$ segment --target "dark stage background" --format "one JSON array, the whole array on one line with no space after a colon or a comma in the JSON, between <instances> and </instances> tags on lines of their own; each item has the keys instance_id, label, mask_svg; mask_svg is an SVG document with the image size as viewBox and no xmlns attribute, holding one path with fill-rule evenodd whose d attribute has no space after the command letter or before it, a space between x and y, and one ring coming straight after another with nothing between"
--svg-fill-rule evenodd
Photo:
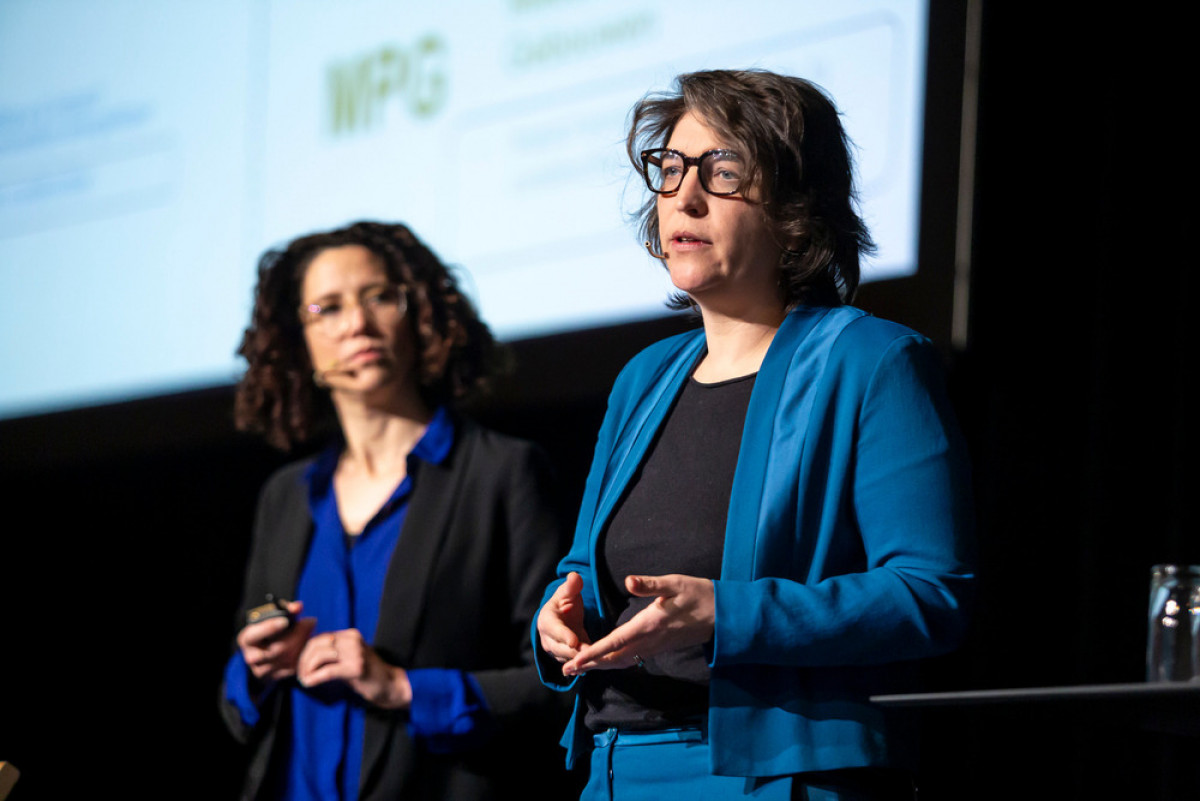
<instances>
[{"instance_id":1,"label":"dark stage background","mask_svg":"<svg viewBox=\"0 0 1200 801\"><path fill-rule=\"evenodd\" d=\"M1177 141L1180 81L1169 19L1047 12L1045 3L989 3L984 9L968 348L947 354L951 389L975 462L981 576L978 613L966 648L929 666L929 689L972 689L1138 681L1142 678L1148 567L1162 561L1200 561L1187 481L1196 432L1183 382L1193 366L1191 243L1172 192L1191 156ZM265 476L285 459L256 441L231 433L228 389L3 423L0 432L7 523L0 567L0 756L23 770L12 800L81 797L104 788L123 798L233 798L241 757L216 718L217 684L227 652L255 495ZM1140 732L1101 719L1031 718L978 709L928 713L923 799L1094 798L1200 798L1197 740ZM521 373L478 413L488 424L541 441L559 465L567 507L579 494L609 381L627 357L678 321L520 343ZM921 327L921 310L898 306L867 289L859 304ZM540 393L544 375L571 375L582 362L590 368L567 392ZM934 70L963 57L951 48ZM956 181L956 175L934 173L926 181Z\"/></svg>"}]
</instances>

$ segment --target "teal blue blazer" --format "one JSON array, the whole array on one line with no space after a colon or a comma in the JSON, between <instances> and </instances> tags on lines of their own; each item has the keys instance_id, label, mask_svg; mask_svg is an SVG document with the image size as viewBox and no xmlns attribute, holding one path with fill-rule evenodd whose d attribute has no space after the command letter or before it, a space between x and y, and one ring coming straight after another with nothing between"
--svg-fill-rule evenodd
<instances>
[{"instance_id":1,"label":"teal blue blazer","mask_svg":"<svg viewBox=\"0 0 1200 801\"><path fill-rule=\"evenodd\" d=\"M721 575L714 583L716 609L708 724L714 774L765 777L860 766L911 766L916 757L913 723L869 703L871 694L915 690L917 660L955 648L964 634L972 585L972 507L965 451L945 395L939 356L928 340L905 327L875 318L856 308L801 306L790 312L775 337L758 373L747 412L728 514ZM616 379L598 439L572 545L542 603L572 570L582 575L589 631L596 637L607 630L596 573L598 538L695 364L706 353L704 333L700 329L656 343L635 357ZM538 647L540 676L549 687L565 691L587 677L566 681L558 664ZM588 741L578 703L563 740L570 764Z\"/></svg>"}]
</instances>

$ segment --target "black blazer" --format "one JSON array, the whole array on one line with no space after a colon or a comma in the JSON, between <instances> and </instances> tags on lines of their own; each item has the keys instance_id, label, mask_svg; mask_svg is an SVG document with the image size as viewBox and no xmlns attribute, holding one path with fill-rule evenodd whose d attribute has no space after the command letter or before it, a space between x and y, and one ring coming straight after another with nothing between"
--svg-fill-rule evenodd
<instances>
[{"instance_id":1,"label":"black blazer","mask_svg":"<svg viewBox=\"0 0 1200 801\"><path fill-rule=\"evenodd\" d=\"M568 714L565 699L543 687L537 676L528 632L545 586L551 579L565 543L546 458L534 445L486 430L468 421L459 421L453 448L441 466L418 462L405 521L388 569L373 646L387 662L407 668L441 667L469 670L481 687L498 729L482 748L457 755L431 754L407 734L405 714L369 709L365 727L359 798L364 799L487 799L528 795L532 786L561 784L565 776L557 740ZM266 593L293 599L313 531L303 474L312 459L287 465L270 478L261 494L246 575L241 623L246 609L261 603ZM288 723L287 692L274 691L257 726L248 731L235 707L221 693L223 717L236 738L253 748L242 798L270 798L272 773L282 764L275 732Z\"/></svg>"}]
</instances>

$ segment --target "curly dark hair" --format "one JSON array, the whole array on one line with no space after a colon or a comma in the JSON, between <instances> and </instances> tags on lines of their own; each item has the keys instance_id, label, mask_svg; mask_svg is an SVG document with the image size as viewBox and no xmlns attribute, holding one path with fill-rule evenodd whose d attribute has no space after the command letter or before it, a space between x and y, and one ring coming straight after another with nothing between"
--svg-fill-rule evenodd
<instances>
[{"instance_id":1,"label":"curly dark hair","mask_svg":"<svg viewBox=\"0 0 1200 801\"><path fill-rule=\"evenodd\" d=\"M781 250L781 281L787 306L800 302L833 305L852 301L860 281L860 258L876 249L865 225L855 209L851 146L834 104L820 88L807 81L762 70L714 70L678 75L674 92L647 95L633 108L626 143L628 157L640 173L642 150L665 146L678 120L691 111L744 156L751 167L751 177L769 227ZM653 243L660 243L656 196L651 196L637 213L641 236ZM686 295L676 295L669 304L676 309L696 306Z\"/></svg>"},{"instance_id":2,"label":"curly dark hair","mask_svg":"<svg viewBox=\"0 0 1200 801\"><path fill-rule=\"evenodd\" d=\"M270 444L286 451L328 429L335 422L329 395L316 386L298 311L305 272L316 256L327 249L351 245L362 245L380 258L388 274L408 294L409 320L419 344L418 375L422 399L431 406L461 402L485 388L491 378L507 367L508 354L494 338L445 265L405 225L363 221L339 229L300 237L280 249L269 250L260 258L252 318L237 353L249 364L235 392L235 423L238 429L263 434Z\"/></svg>"}]
</instances>

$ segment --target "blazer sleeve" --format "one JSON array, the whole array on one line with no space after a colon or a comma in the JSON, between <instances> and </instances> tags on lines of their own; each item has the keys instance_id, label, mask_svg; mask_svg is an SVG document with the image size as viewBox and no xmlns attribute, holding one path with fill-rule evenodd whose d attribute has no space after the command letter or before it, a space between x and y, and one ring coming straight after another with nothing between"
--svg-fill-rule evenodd
<instances>
[{"instance_id":1,"label":"blazer sleeve","mask_svg":"<svg viewBox=\"0 0 1200 801\"><path fill-rule=\"evenodd\" d=\"M511 593L510 618L512 636L520 643L520 664L512 667L472 671L471 675L479 685L493 720L502 727L511 718L558 717L562 712L559 701L546 693L533 666L535 662L533 645L525 635L536 616L543 589L552 576L565 544L553 471L544 452L528 443L521 443L501 466L504 521L509 543L506 570Z\"/></svg>"},{"instance_id":2,"label":"blazer sleeve","mask_svg":"<svg viewBox=\"0 0 1200 801\"><path fill-rule=\"evenodd\" d=\"M797 497L809 506L822 506L816 518L796 514L795 531L768 532L768 536L817 539L806 572L744 581L715 580L716 620L712 666L754 663L799 666L874 664L929 656L954 648L963 635L973 580L971 569L972 512L966 454L945 394L937 354L927 340L914 334L893 338L866 369L833 370L827 394L834 412L814 418L805 437L829 442L827 461L808 474L811 485L798 487ZM839 554L859 566L850 572L834 568Z\"/></svg>"},{"instance_id":3,"label":"blazer sleeve","mask_svg":"<svg viewBox=\"0 0 1200 801\"><path fill-rule=\"evenodd\" d=\"M302 535L307 522L307 513L302 493L297 492L299 476L308 463L302 462L287 466L272 476L263 487L258 500L243 584L243 593L234 622L235 633L244 625L247 610L261 603L268 592L283 597L291 597L294 591L295 576L286 579L287 566L302 558L306 542ZM273 726L273 714L260 714L254 723L247 723L236 700L229 696L240 693L231 690L228 679L229 670L247 670L237 655L236 641L231 644L231 656L221 683L219 701L222 719L234 738L244 744L254 739L256 730ZM255 686L253 678L246 676L245 688L253 694L261 712L267 712L270 689ZM288 533L299 530L301 536L289 538Z\"/></svg>"}]
</instances>

